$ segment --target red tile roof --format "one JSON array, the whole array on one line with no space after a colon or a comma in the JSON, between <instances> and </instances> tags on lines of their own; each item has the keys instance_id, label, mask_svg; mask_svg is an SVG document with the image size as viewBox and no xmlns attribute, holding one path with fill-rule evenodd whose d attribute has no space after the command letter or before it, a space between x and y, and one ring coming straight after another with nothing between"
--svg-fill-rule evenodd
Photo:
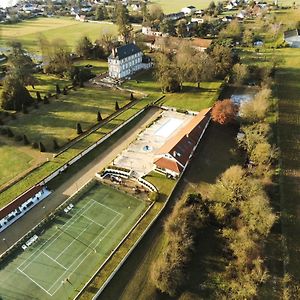
<instances>
[{"instance_id":1,"label":"red tile roof","mask_svg":"<svg viewBox=\"0 0 300 300\"><path fill-rule=\"evenodd\" d=\"M13 211L23 204L25 202L35 195L40 191L41 191L43 187L41 186L35 186L33 187L21 195L17 197L14 201L10 203L6 206L0 210L0 219L4 218L6 216Z\"/></svg>"},{"instance_id":2,"label":"red tile roof","mask_svg":"<svg viewBox=\"0 0 300 300\"><path fill-rule=\"evenodd\" d=\"M178 174L179 174L182 172L183 168L179 163L174 160L169 159L164 157L161 157L154 162L156 166L162 169L165 169L170 170Z\"/></svg>"}]
</instances>

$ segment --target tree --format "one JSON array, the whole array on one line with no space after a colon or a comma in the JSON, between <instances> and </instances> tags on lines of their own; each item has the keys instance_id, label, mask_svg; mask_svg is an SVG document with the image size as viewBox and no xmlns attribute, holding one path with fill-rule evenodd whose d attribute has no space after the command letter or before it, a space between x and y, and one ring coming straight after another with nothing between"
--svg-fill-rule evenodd
<instances>
[{"instance_id":1,"label":"tree","mask_svg":"<svg viewBox=\"0 0 300 300\"><path fill-rule=\"evenodd\" d=\"M108 12L105 5L100 5L98 6L97 6L95 14L95 19L98 20L104 20L108 19Z\"/></svg>"},{"instance_id":2,"label":"tree","mask_svg":"<svg viewBox=\"0 0 300 300\"><path fill-rule=\"evenodd\" d=\"M43 101L44 104L49 104L49 100L47 96L44 96Z\"/></svg>"},{"instance_id":3,"label":"tree","mask_svg":"<svg viewBox=\"0 0 300 300\"><path fill-rule=\"evenodd\" d=\"M208 81L212 79L213 78L214 70L214 63L212 59L207 53L203 52L198 52L197 54L193 56L193 60L192 61L190 57L190 62L192 65L192 69L191 67L192 72L191 77L192 81L197 83L198 88L200 88L200 83L203 81Z\"/></svg>"},{"instance_id":4,"label":"tree","mask_svg":"<svg viewBox=\"0 0 300 300\"><path fill-rule=\"evenodd\" d=\"M131 91L130 98L131 101L135 100L133 93Z\"/></svg>"},{"instance_id":5,"label":"tree","mask_svg":"<svg viewBox=\"0 0 300 300\"><path fill-rule=\"evenodd\" d=\"M271 91L269 88L262 88L255 96L253 99L242 104L240 108L240 114L244 119L249 120L255 122L253 121L263 120L266 116L270 107L271 101L270 103Z\"/></svg>"},{"instance_id":6,"label":"tree","mask_svg":"<svg viewBox=\"0 0 300 300\"><path fill-rule=\"evenodd\" d=\"M39 142L39 148L40 152L45 152L46 151L45 147L42 142Z\"/></svg>"},{"instance_id":7,"label":"tree","mask_svg":"<svg viewBox=\"0 0 300 300\"><path fill-rule=\"evenodd\" d=\"M24 133L23 137L23 141L24 145L29 145L29 141L26 135Z\"/></svg>"},{"instance_id":8,"label":"tree","mask_svg":"<svg viewBox=\"0 0 300 300\"><path fill-rule=\"evenodd\" d=\"M78 42L76 47L76 51L77 55L78 55L86 59L91 58L92 56L93 49L93 45L91 41L90 41L88 37L84 36Z\"/></svg>"},{"instance_id":9,"label":"tree","mask_svg":"<svg viewBox=\"0 0 300 300\"><path fill-rule=\"evenodd\" d=\"M211 56L214 62L215 68L214 67L215 75L216 77L223 78L228 74L231 69L233 65L233 56L229 47L227 47L220 45L215 45L212 50L211 52Z\"/></svg>"},{"instance_id":10,"label":"tree","mask_svg":"<svg viewBox=\"0 0 300 300\"><path fill-rule=\"evenodd\" d=\"M187 25L186 20L180 20L178 25L177 26L177 36L180 37L186 37L187 33Z\"/></svg>"},{"instance_id":11,"label":"tree","mask_svg":"<svg viewBox=\"0 0 300 300\"><path fill-rule=\"evenodd\" d=\"M78 122L76 126L77 128L77 134L79 135L83 133L81 126L80 122L79 124Z\"/></svg>"},{"instance_id":12,"label":"tree","mask_svg":"<svg viewBox=\"0 0 300 300\"><path fill-rule=\"evenodd\" d=\"M11 48L11 52L8 57L8 64L9 70L8 74L14 79L19 81L21 85L25 86L30 84L33 85L36 81L36 80L33 75L34 73L34 64L32 60L22 47L21 43L17 42L11 42L10 44Z\"/></svg>"},{"instance_id":13,"label":"tree","mask_svg":"<svg viewBox=\"0 0 300 300\"><path fill-rule=\"evenodd\" d=\"M232 73L233 79L235 83L239 85L243 84L248 77L249 75L248 69L247 65L238 63L233 66Z\"/></svg>"},{"instance_id":14,"label":"tree","mask_svg":"<svg viewBox=\"0 0 300 300\"><path fill-rule=\"evenodd\" d=\"M176 30L175 23L171 20L164 19L160 24L160 31L163 33L168 34L172 36L174 36L176 32Z\"/></svg>"},{"instance_id":15,"label":"tree","mask_svg":"<svg viewBox=\"0 0 300 300\"><path fill-rule=\"evenodd\" d=\"M250 154L250 159L254 164L258 165L262 164L264 165L272 163L274 159L278 158L278 153L277 149L273 146L271 146L266 140L265 142L261 142L256 144Z\"/></svg>"},{"instance_id":16,"label":"tree","mask_svg":"<svg viewBox=\"0 0 300 300\"><path fill-rule=\"evenodd\" d=\"M226 99L221 101L217 101L212 110L212 120L222 125L227 124L234 121L237 115L238 109L237 111L237 107L230 99Z\"/></svg>"},{"instance_id":17,"label":"tree","mask_svg":"<svg viewBox=\"0 0 300 300\"><path fill-rule=\"evenodd\" d=\"M56 139L53 139L53 148L55 151L59 149L59 145Z\"/></svg>"},{"instance_id":18,"label":"tree","mask_svg":"<svg viewBox=\"0 0 300 300\"><path fill-rule=\"evenodd\" d=\"M150 6L149 11L149 19L151 22L156 21L162 21L164 16L163 10L162 9L160 5L154 4Z\"/></svg>"},{"instance_id":19,"label":"tree","mask_svg":"<svg viewBox=\"0 0 300 300\"><path fill-rule=\"evenodd\" d=\"M231 38L235 41L239 41L241 39L242 33L241 26L238 20L232 20L227 26L227 27L222 30L221 31L219 35L220 38Z\"/></svg>"},{"instance_id":20,"label":"tree","mask_svg":"<svg viewBox=\"0 0 300 300\"><path fill-rule=\"evenodd\" d=\"M251 28L247 28L243 33L243 42L247 47L252 46L254 39L254 34Z\"/></svg>"},{"instance_id":21,"label":"tree","mask_svg":"<svg viewBox=\"0 0 300 300\"><path fill-rule=\"evenodd\" d=\"M120 108L117 100L115 103L115 111L118 111Z\"/></svg>"},{"instance_id":22,"label":"tree","mask_svg":"<svg viewBox=\"0 0 300 300\"><path fill-rule=\"evenodd\" d=\"M59 85L60 84L56 84L56 94L61 94L61 91Z\"/></svg>"},{"instance_id":23,"label":"tree","mask_svg":"<svg viewBox=\"0 0 300 300\"><path fill-rule=\"evenodd\" d=\"M38 102L41 102L42 100L39 90L38 92L37 90L36 94L36 98Z\"/></svg>"},{"instance_id":24,"label":"tree","mask_svg":"<svg viewBox=\"0 0 300 300\"><path fill-rule=\"evenodd\" d=\"M131 35L133 28L129 21L129 16L127 8L120 2L117 2L115 10L116 10L116 23L118 27L118 32L125 44L126 44L130 41Z\"/></svg>"},{"instance_id":25,"label":"tree","mask_svg":"<svg viewBox=\"0 0 300 300\"><path fill-rule=\"evenodd\" d=\"M19 111L23 108L32 104L33 103L33 99L30 94L28 90L23 86L22 80L20 80L12 75L7 75L4 80L3 83L3 88L1 96L1 105L2 109Z\"/></svg>"},{"instance_id":26,"label":"tree","mask_svg":"<svg viewBox=\"0 0 300 300\"><path fill-rule=\"evenodd\" d=\"M100 122L102 121L102 117L100 111L98 111L97 116L97 121Z\"/></svg>"}]
</instances>

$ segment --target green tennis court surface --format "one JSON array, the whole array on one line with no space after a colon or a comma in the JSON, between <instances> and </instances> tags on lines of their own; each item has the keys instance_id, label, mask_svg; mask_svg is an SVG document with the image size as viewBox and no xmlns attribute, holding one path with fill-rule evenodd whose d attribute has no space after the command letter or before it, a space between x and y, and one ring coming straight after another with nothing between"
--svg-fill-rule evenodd
<instances>
[{"instance_id":1,"label":"green tennis court surface","mask_svg":"<svg viewBox=\"0 0 300 300\"><path fill-rule=\"evenodd\" d=\"M146 204L141 201L107 186L96 183L90 189L81 196L79 201L74 202L74 208L68 213L62 212L49 229L39 236L38 240L7 265L0 269L0 299L72 299L100 266L137 220L145 209Z\"/></svg>"}]
</instances>

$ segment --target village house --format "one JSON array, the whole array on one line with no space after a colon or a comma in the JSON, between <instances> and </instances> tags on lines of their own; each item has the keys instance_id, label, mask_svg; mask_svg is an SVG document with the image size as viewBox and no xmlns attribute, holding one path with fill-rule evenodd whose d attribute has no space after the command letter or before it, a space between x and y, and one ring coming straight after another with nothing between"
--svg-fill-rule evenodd
<instances>
[{"instance_id":1,"label":"village house","mask_svg":"<svg viewBox=\"0 0 300 300\"><path fill-rule=\"evenodd\" d=\"M143 55L143 53L138 46L133 43L131 43L113 49L111 54L108 59L109 71L109 76L116 79L120 79L124 78L129 77L139 70L151 68L152 64L150 58Z\"/></svg>"},{"instance_id":2,"label":"village house","mask_svg":"<svg viewBox=\"0 0 300 300\"><path fill-rule=\"evenodd\" d=\"M284 34L284 39L287 44L291 47L294 48L300 48L300 29L295 29L293 30L285 31Z\"/></svg>"},{"instance_id":3,"label":"village house","mask_svg":"<svg viewBox=\"0 0 300 300\"><path fill-rule=\"evenodd\" d=\"M196 11L197 10L196 7L192 6L189 6L182 8L181 12L182 12L187 16L194 14Z\"/></svg>"},{"instance_id":4,"label":"village house","mask_svg":"<svg viewBox=\"0 0 300 300\"><path fill-rule=\"evenodd\" d=\"M164 18L165 20L170 21L176 21L185 17L185 14L182 12L178 12L180 13L174 13L165 15Z\"/></svg>"}]
</instances>

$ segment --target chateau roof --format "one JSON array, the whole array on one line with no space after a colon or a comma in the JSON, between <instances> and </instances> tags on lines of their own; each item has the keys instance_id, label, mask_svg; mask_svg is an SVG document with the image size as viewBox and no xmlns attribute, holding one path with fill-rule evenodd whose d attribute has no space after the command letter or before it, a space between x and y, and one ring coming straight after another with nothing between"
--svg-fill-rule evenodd
<instances>
[{"instance_id":1,"label":"chateau roof","mask_svg":"<svg viewBox=\"0 0 300 300\"><path fill-rule=\"evenodd\" d=\"M141 52L140 48L135 44L134 43L131 43L118 47L114 50L113 51L109 58L117 58L120 60L124 59L125 58Z\"/></svg>"}]
</instances>

